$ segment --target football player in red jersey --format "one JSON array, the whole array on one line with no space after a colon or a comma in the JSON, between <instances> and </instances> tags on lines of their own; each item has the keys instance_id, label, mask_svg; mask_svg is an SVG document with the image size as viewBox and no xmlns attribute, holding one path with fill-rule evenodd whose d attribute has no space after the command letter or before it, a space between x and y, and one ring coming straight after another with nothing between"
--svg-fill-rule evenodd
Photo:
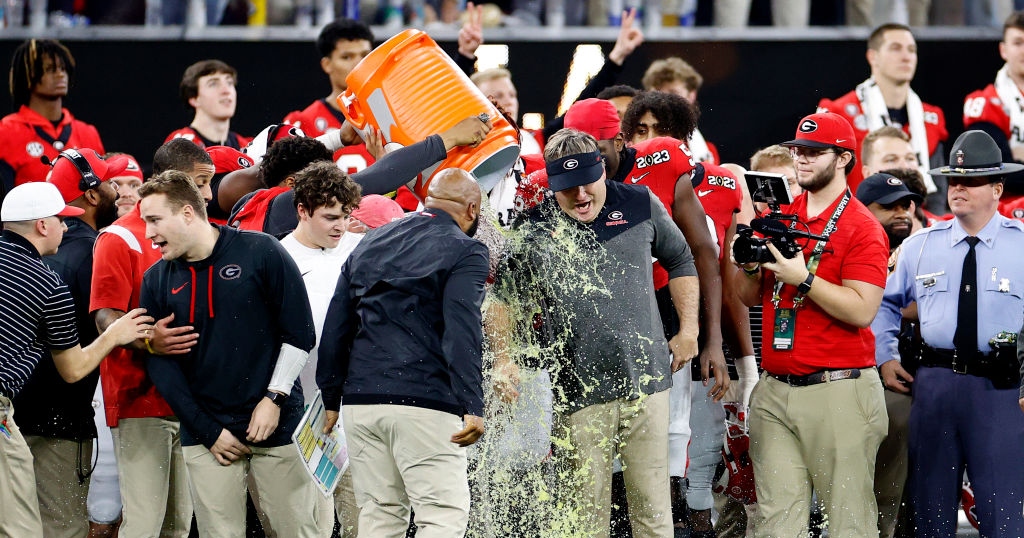
<instances>
[{"instance_id":1,"label":"football player in red jersey","mask_svg":"<svg viewBox=\"0 0 1024 538\"><path fill-rule=\"evenodd\" d=\"M164 141L167 142L174 138L185 138L204 148L208 146L221 145L240 150L248 144L250 139L230 130L230 122L235 114L237 102L237 71L229 65L215 58L197 62L188 67L184 73L179 88L180 96L187 105L195 110L195 115L190 125L172 132Z\"/></svg>"},{"instance_id":2,"label":"football player in red jersey","mask_svg":"<svg viewBox=\"0 0 1024 538\"><path fill-rule=\"evenodd\" d=\"M54 160L63 149L90 148L102 155L105 151L96 128L73 117L62 104L74 77L75 61L69 50L58 41L30 39L18 46L13 55L9 75L13 105L19 109L0 120L0 180L0 201L13 186L32 181L44 181L50 169L40 158Z\"/></svg>"},{"instance_id":3,"label":"football player in red jersey","mask_svg":"<svg viewBox=\"0 0 1024 538\"><path fill-rule=\"evenodd\" d=\"M718 268L720 275L731 274L727 256L723 256L726 238L734 233L743 196L735 174L724 167L705 161L694 165L691 151L682 140L692 140L690 130L696 115L692 102L676 93L649 91L635 97L624 114L622 124L623 134L637 152L636 167L627 181L647 185L666 205L674 204L681 190L678 162L686 158L693 169L690 178L692 187L707 217L709 228L713 231L718 249ZM691 377L685 373L676 378L670 396L673 406L671 433L674 441L670 464L675 470L672 475L685 471L688 480L685 499L688 509L685 513L692 537L713 536L711 517L713 476L720 458L725 420L725 410L718 398L708 398L700 388L691 384ZM722 314L726 320L724 333L733 335L730 343L733 355L753 358L753 346L750 339L747 309L736 301L722 300ZM672 493L681 497L677 487L673 484ZM673 504L675 510L682 504L681 500ZM727 279L721 278L722 285L726 287ZM669 166L674 156L677 164Z\"/></svg>"},{"instance_id":4,"label":"football player in red jersey","mask_svg":"<svg viewBox=\"0 0 1024 538\"><path fill-rule=\"evenodd\" d=\"M326 97L318 99L302 110L289 113L284 119L284 123L298 126L309 136L315 138L329 131L340 129L345 119L336 99L347 89L346 78L353 68L371 52L374 37L370 29L360 21L342 18L331 22L320 32L316 44L320 54L320 67L329 78L332 92ZM375 161L374 157L367 152L364 144L360 143L343 147L334 153L334 159L344 171L351 174L362 170Z\"/></svg>"},{"instance_id":5,"label":"football player in red jersey","mask_svg":"<svg viewBox=\"0 0 1024 538\"><path fill-rule=\"evenodd\" d=\"M930 167L944 164L945 155L941 145L948 137L944 114L940 108L923 102L911 88L910 84L915 74L918 58L916 41L908 26L888 22L873 30L868 40L867 60L870 66L870 77L850 92L835 100L823 99L818 104L818 112L830 111L844 116L854 128L858 150L868 133L886 125L894 125L901 128L910 136L918 161L917 166L925 174ZM945 203L944 179L938 177L938 184L926 174L926 184L935 201L930 205L937 206ZM853 192L863 177L860 167L855 167L846 180ZM859 152L855 157L860 160Z\"/></svg>"}]
</instances>

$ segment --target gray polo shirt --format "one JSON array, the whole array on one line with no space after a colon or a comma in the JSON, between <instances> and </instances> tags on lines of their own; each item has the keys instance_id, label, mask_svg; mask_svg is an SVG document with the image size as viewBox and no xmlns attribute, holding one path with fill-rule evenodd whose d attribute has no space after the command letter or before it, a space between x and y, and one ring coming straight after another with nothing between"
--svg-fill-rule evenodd
<instances>
[{"instance_id":1,"label":"gray polo shirt","mask_svg":"<svg viewBox=\"0 0 1024 538\"><path fill-rule=\"evenodd\" d=\"M668 389L671 385L671 362L654 294L651 257L659 259L671 278L696 275L692 255L682 235L659 200L647 188L606 181L607 200L595 221L583 224L563 213L554 198L547 200L528 214L511 239L506 256L499 268L494 297L508 305L517 325L518 349L524 357L539 358L542 366L551 370L557 399L570 413L584 407L621 398L633 399Z\"/></svg>"}]
</instances>

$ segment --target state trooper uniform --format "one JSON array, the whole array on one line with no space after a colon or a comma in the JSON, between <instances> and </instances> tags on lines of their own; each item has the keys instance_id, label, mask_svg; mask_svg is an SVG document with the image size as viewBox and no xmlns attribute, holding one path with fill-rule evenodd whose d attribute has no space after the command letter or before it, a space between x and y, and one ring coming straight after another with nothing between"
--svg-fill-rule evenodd
<instances>
[{"instance_id":1,"label":"state trooper uniform","mask_svg":"<svg viewBox=\"0 0 1024 538\"><path fill-rule=\"evenodd\" d=\"M910 480L918 536L952 538L956 532L962 478L966 466L973 486L982 537L1024 537L1024 464L1024 417L1017 403L1020 384L1015 340L1024 320L1024 223L1006 218L995 211L1005 175L1023 169L1023 165L1002 162L1000 151L990 136L980 131L967 131L955 141L950 156L950 166L929 171L949 178L949 201L957 218L924 229L907 239L886 287L882 305L872 325L876 338L877 364L899 359L897 336L900 330L901 308L917 301L923 348L913 385L909 448L911 465ZM976 231L972 237L965 226Z\"/></svg>"}]
</instances>

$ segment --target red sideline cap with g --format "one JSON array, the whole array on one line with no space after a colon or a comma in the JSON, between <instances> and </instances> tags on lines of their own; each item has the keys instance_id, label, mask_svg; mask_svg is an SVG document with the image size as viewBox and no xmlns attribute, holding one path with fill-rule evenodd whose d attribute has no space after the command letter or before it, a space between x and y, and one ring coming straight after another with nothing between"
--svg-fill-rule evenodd
<instances>
[{"instance_id":1,"label":"red sideline cap with g","mask_svg":"<svg viewBox=\"0 0 1024 538\"><path fill-rule=\"evenodd\" d=\"M253 160L249 155L228 146L210 146L205 149L213 161L215 168L215 174L220 174L227 173L251 167L255 164Z\"/></svg>"},{"instance_id":2,"label":"red sideline cap with g","mask_svg":"<svg viewBox=\"0 0 1024 538\"><path fill-rule=\"evenodd\" d=\"M362 197L357 209L352 211L351 216L364 224L369 228L373 229L396 220L403 218L404 212L401 206L393 200L384 196L374 194L370 194Z\"/></svg>"},{"instance_id":3,"label":"red sideline cap with g","mask_svg":"<svg viewBox=\"0 0 1024 538\"><path fill-rule=\"evenodd\" d=\"M816 148L821 149L835 147L841 148L856 153L856 141L853 127L843 116L830 112L810 114L803 118L797 126L795 139L781 144L786 147L797 146Z\"/></svg>"}]
</instances>

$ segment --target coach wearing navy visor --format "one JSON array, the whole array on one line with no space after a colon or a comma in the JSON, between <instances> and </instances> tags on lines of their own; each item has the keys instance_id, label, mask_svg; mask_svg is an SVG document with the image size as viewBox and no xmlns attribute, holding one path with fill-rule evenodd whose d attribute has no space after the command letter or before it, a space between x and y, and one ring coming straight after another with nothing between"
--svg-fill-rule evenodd
<instances>
[{"instance_id":1,"label":"coach wearing navy visor","mask_svg":"<svg viewBox=\"0 0 1024 538\"><path fill-rule=\"evenodd\" d=\"M682 235L660 201L646 188L606 180L596 141L589 134L565 128L550 138L544 153L549 184L555 195L524 214L520 229L524 239L512 245L498 270L494 293L499 306L488 315L498 312L510 319L495 324L504 327L532 327L534 305L544 305L544 326L552 341L529 342L537 336L530 329L495 340L499 342L524 342L541 347L542 366L550 370L555 387L555 410L566 416L565 426L574 452L568 455L584 475L570 501L589 517L583 523L586 536L607 537L609 533L612 463L616 452L622 460L630 502L630 521L634 537L672 536L668 465L668 422L671 374L697 354L699 292L694 260ZM666 343L653 288L651 256L657 257L669 273L671 297L681 319L679 333ZM516 398L516 346L496 350L497 371L504 373L495 387L506 400Z\"/></svg>"}]
</instances>

